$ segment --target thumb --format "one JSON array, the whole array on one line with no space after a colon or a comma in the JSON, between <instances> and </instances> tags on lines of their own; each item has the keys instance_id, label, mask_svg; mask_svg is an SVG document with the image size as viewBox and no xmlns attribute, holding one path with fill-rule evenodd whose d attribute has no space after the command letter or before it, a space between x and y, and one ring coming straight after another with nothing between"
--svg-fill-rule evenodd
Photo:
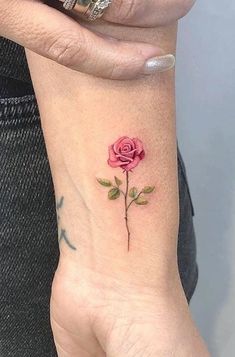
<instances>
[{"instance_id":1,"label":"thumb","mask_svg":"<svg viewBox=\"0 0 235 357\"><path fill-rule=\"evenodd\" d=\"M122 41L102 35L97 34L80 25L74 20L54 9L42 3L28 0L14 1L11 0L0 5L0 29L1 35L8 38L33 51L60 64L75 70L100 77L114 79L130 79L135 78L142 74L148 75L158 71L168 70L174 66L175 60L173 55L163 55L163 51L159 48L149 44L136 42Z\"/></svg>"}]
</instances>

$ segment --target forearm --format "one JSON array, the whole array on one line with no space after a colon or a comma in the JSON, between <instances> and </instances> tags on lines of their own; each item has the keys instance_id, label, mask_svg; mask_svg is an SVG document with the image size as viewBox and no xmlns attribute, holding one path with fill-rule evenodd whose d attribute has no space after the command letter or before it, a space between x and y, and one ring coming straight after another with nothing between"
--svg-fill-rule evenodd
<instances>
[{"instance_id":1,"label":"forearm","mask_svg":"<svg viewBox=\"0 0 235 357\"><path fill-rule=\"evenodd\" d=\"M124 281L150 286L162 286L178 279L177 268L178 195L176 160L175 109L174 96L174 75L173 71L131 81L108 81L73 72L28 52L28 57L32 76L40 110L43 128L54 182L57 201L63 196L63 206L58 208L59 222L59 237L63 229L69 241L76 250L68 246L63 238L60 242L61 260L70 262L70 266L83 268ZM125 218L125 203L126 175L121 168L113 168L108 165L108 146L123 136L140 139L144 143L145 157L129 174L129 188L136 186L139 190L146 186L155 186L154 192L145 195L149 202L146 206L132 204L128 211L128 225L130 232L129 250ZM166 49L166 53L174 53L175 48L176 26L163 29L127 29L115 26L109 26L107 32L126 39L144 39L157 44ZM107 199L107 188L97 183L97 178L108 178L114 183L114 175L123 181L121 188L123 192L117 200ZM97 31L105 31L105 27L96 25Z\"/></svg>"}]
</instances>

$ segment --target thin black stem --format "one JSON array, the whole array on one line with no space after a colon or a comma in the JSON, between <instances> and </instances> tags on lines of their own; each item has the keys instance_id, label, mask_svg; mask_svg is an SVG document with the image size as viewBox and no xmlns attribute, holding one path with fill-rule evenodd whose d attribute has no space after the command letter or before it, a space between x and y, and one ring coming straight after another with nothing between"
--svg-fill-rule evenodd
<instances>
[{"instance_id":1,"label":"thin black stem","mask_svg":"<svg viewBox=\"0 0 235 357\"><path fill-rule=\"evenodd\" d=\"M129 174L127 170L126 173L126 184L125 201L125 219L127 232L128 238L128 252L130 248L130 232L128 222L128 204L127 199L128 199L129 183Z\"/></svg>"},{"instance_id":2,"label":"thin black stem","mask_svg":"<svg viewBox=\"0 0 235 357\"><path fill-rule=\"evenodd\" d=\"M127 207L127 211L129 208L132 204L132 203L136 201L143 192L141 190L138 195L131 201Z\"/></svg>"}]
</instances>

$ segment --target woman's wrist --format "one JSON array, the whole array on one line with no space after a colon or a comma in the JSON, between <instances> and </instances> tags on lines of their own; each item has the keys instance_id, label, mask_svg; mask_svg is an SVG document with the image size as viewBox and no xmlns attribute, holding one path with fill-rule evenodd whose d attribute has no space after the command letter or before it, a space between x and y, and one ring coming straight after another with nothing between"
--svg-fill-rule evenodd
<instances>
[{"instance_id":1,"label":"woman's wrist","mask_svg":"<svg viewBox=\"0 0 235 357\"><path fill-rule=\"evenodd\" d=\"M55 188L57 200L57 209L61 258L74 271L82 269L119 280L127 284L131 283L143 286L167 286L178 279L177 256L178 210L178 196L176 150L174 90L174 70L148 79L143 78L135 81L125 82L106 81L73 72L30 54L30 67L38 101ZM129 188L136 187L140 190L147 185L154 187L147 206L132 205L129 213L128 222L131 233L130 243L128 246L124 207L124 198L121 194L117 200L108 200L106 189L97 182L97 178L107 178L113 181L115 175L120 178L125 191L126 185L125 175L119 167L115 169L108 164L108 147L122 136L141 139L146 156L130 175ZM130 38L147 36L150 42L158 42L173 53L175 48L176 28L173 24L166 29L128 29ZM125 38L124 29L111 24L107 28ZM38 68L42 69L38 77Z\"/></svg>"},{"instance_id":2,"label":"woman's wrist","mask_svg":"<svg viewBox=\"0 0 235 357\"><path fill-rule=\"evenodd\" d=\"M130 210L129 215L131 234L128 251L127 231L124 218L125 214L124 196L120 194L119 200L109 201L105 195L110 188L100 186L93 174L86 174L87 187L80 189L78 182L81 182L79 173L75 175L71 174L70 165L65 156L64 163L59 165L60 173L53 172L59 178L59 186L55 184L57 214L58 220L58 235L60 247L60 259L63 271L71 270L72 276L78 276L82 270L84 275L95 274L103 280L115 279L125 285L138 285L142 287L155 288L166 290L170 290L172 286L179 282L177 259L177 237L178 219L176 214L178 206L170 208L174 211L174 219L165 226L154 222L156 214L155 201L160 200L155 193L152 197L152 205L150 204L146 213L146 218L140 217L142 207L135 204ZM145 225L145 219L150 219L147 229ZM114 210L109 205L115 204ZM70 275L68 271L65 277ZM129 202L133 199L128 197Z\"/></svg>"}]
</instances>

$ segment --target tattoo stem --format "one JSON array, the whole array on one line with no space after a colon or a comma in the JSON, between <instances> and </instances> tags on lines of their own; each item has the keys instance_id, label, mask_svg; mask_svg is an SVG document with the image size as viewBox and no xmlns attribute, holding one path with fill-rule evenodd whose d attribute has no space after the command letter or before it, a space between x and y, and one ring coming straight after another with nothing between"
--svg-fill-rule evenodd
<instances>
[{"instance_id":1,"label":"tattoo stem","mask_svg":"<svg viewBox=\"0 0 235 357\"><path fill-rule=\"evenodd\" d=\"M128 222L128 208L129 208L127 200L128 199L129 183L129 174L127 170L126 172L126 184L125 201L125 219L127 232L128 238L128 250L129 252L130 244L130 232Z\"/></svg>"},{"instance_id":2,"label":"tattoo stem","mask_svg":"<svg viewBox=\"0 0 235 357\"><path fill-rule=\"evenodd\" d=\"M143 192L141 190L138 195L131 201L127 207L127 211L132 204L134 202L138 199Z\"/></svg>"}]
</instances>

